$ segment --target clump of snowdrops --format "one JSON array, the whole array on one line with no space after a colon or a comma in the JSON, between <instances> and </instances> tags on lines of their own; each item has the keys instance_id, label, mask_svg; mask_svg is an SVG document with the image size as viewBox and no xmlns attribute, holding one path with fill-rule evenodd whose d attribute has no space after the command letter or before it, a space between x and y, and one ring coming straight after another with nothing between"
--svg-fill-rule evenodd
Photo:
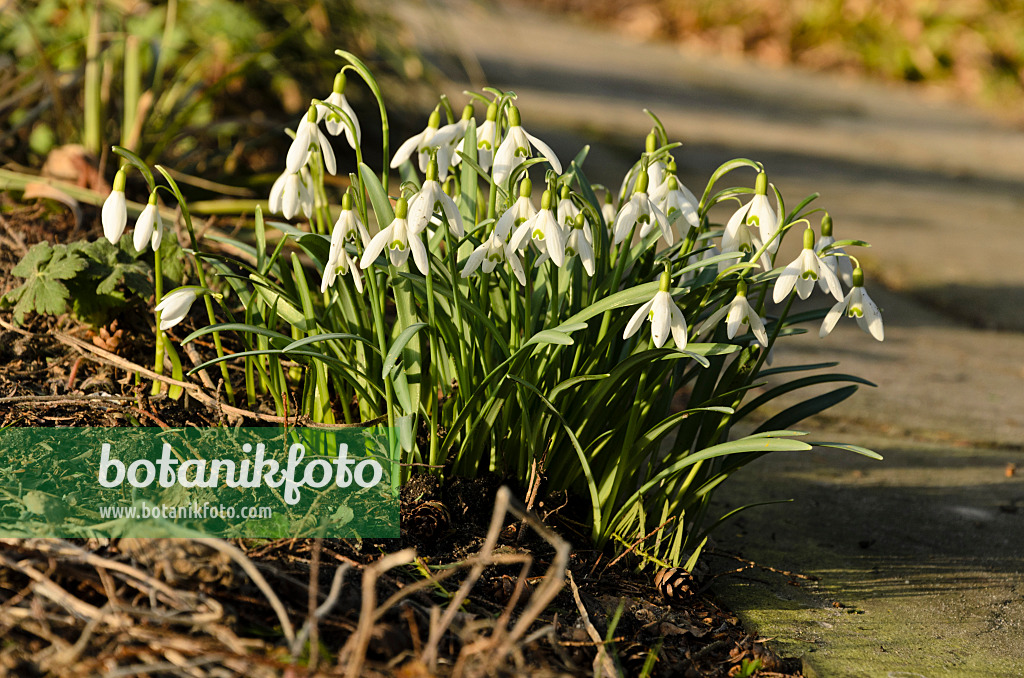
<instances>
[{"instance_id":1,"label":"clump of snowdrops","mask_svg":"<svg viewBox=\"0 0 1024 678\"><path fill-rule=\"evenodd\" d=\"M268 196L270 211L292 221L272 221L256 208L254 242L232 242L240 258L204 252L194 233L185 202L169 173L158 166L168 185L157 186L148 168L121 148L119 152L146 175L154 193L167 189L177 197L190 236L196 284L169 291L156 307L159 345L174 353L162 332L183 319L197 298L204 298L209 324L183 339L183 344L212 333L219 355L201 367L234 363L244 368L244 391L250 405L272 400L278 414L287 414L292 391L308 420L322 424L387 423L396 479L416 468L468 477L490 471L583 497L594 543L628 545L650 562L693 565L717 520L707 514L712 491L735 471L766 453L829 445L876 457L870 450L832 442L805 442L792 425L847 398L864 379L825 371L836 364L770 366L774 345L809 328L825 337L843 315L853 318L876 339L883 339L881 314L864 289L864 273L848 250L867 243L835 240L830 217L808 197L790 211L759 163L738 158L715 169L699 199L678 178L673 153L678 149L656 117L644 151L618 187L596 187L585 176L586 147L573 159L558 158L549 146L526 130L512 93L490 89L472 94L461 112L443 97L422 131L392 150L386 106L372 74L355 56L339 50L344 63L328 96L313 101L294 131L284 170ZM353 75L372 91L379 104L384 166L375 170L363 162L361 125L344 94ZM849 385L778 410L743 438L730 435L738 423L785 393L833 381ZM125 227L121 180L102 212L107 236L116 241ZM140 216L133 238L138 248L160 239L159 212ZM791 314L793 300L815 294L834 296L832 309ZM781 242L794 230L804 245L795 261L776 261ZM226 354L218 338L235 333L245 350ZM710 220L710 211L718 205L735 206L725 225ZM326 175L345 176L349 179L343 192Z\"/></svg>"}]
</instances>

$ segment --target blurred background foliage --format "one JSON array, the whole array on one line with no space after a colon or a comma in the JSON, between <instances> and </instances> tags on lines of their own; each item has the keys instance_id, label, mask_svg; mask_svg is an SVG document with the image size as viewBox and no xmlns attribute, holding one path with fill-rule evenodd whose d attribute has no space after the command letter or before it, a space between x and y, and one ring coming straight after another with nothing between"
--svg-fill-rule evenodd
<instances>
[{"instance_id":1,"label":"blurred background foliage","mask_svg":"<svg viewBox=\"0 0 1024 678\"><path fill-rule=\"evenodd\" d=\"M55 148L78 143L100 163L100 177L113 175L106 153L112 144L126 145L151 163L160 162L192 175L239 184L264 183L266 173L276 176L289 141L282 128L293 128L313 97L326 97L341 62L333 51L340 47L363 55L392 92L396 81L422 75L421 61L404 45L398 28L386 14L386 4L341 0L173 0L149 3L133 0L0 0L0 164L38 168ZM347 93L354 106L377 112L370 95L355 86Z\"/></svg>"},{"instance_id":2,"label":"blurred background foliage","mask_svg":"<svg viewBox=\"0 0 1024 678\"><path fill-rule=\"evenodd\" d=\"M917 83L1006 113L1024 121L1024 2L1014 0L528 0L548 8L578 12L613 25L642 39L668 39L715 54L746 55L774 65L796 64L818 70L858 73L889 80Z\"/></svg>"}]
</instances>

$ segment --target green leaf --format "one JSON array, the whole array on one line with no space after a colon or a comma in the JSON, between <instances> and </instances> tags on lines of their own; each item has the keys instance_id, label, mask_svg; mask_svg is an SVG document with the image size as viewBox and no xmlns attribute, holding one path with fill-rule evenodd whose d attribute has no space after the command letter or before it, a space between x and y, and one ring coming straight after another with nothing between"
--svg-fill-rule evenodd
<instances>
[{"instance_id":1,"label":"green leaf","mask_svg":"<svg viewBox=\"0 0 1024 678\"><path fill-rule=\"evenodd\" d=\"M825 394L808 399L781 412L772 417L758 427L757 432L775 427L784 427L792 425L821 412L843 401L857 391L858 386L852 385L831 391ZM737 419L741 418L737 414Z\"/></svg>"},{"instance_id":2,"label":"green leaf","mask_svg":"<svg viewBox=\"0 0 1024 678\"><path fill-rule=\"evenodd\" d=\"M554 330L544 330L533 335L523 346L539 345L544 344L573 345L574 341L568 334Z\"/></svg>"},{"instance_id":3,"label":"green leaf","mask_svg":"<svg viewBox=\"0 0 1024 678\"><path fill-rule=\"evenodd\" d=\"M836 382L851 382L871 386L876 386L872 382L857 376L845 374L820 374L797 379L783 383L768 390L744 405L737 413L736 420L740 420L761 406L780 396L795 390L815 385ZM774 428L784 428L800 420L788 420L787 424L776 424ZM822 410L818 410L804 416L809 416Z\"/></svg>"},{"instance_id":4,"label":"green leaf","mask_svg":"<svg viewBox=\"0 0 1024 678\"><path fill-rule=\"evenodd\" d=\"M286 353L305 346L325 341L338 340L353 340L361 342L365 344L374 352L379 353L379 350L374 343L361 336L349 333L324 333L310 336L296 340L287 345L282 349Z\"/></svg>"},{"instance_id":5,"label":"green leaf","mask_svg":"<svg viewBox=\"0 0 1024 678\"><path fill-rule=\"evenodd\" d=\"M202 336L216 332L222 332L235 331L251 333L264 336L285 342L291 342L293 338L265 327L241 323L223 323L200 328L196 330L183 339L180 343L184 345Z\"/></svg>"},{"instance_id":6,"label":"green leaf","mask_svg":"<svg viewBox=\"0 0 1024 678\"><path fill-rule=\"evenodd\" d=\"M297 307L276 291L270 288L254 274L250 274L249 278L254 282L255 289L260 298L269 306L276 309L277 314L288 323L306 332L307 326L307 320Z\"/></svg>"},{"instance_id":7,"label":"green leaf","mask_svg":"<svg viewBox=\"0 0 1024 678\"><path fill-rule=\"evenodd\" d=\"M809 444L817 446L834 448L852 452L877 460L883 460L883 456L870 449L855 445L835 442L824 442L814 441Z\"/></svg>"},{"instance_id":8,"label":"green leaf","mask_svg":"<svg viewBox=\"0 0 1024 678\"><path fill-rule=\"evenodd\" d=\"M620 509L610 524L614 524L635 504L663 480L697 463L713 458L731 455L754 453L759 455L770 452L785 451L806 451L812 449L811 445L802 441L790 440L788 436L804 435L804 432L786 431L771 431L712 446L687 456L665 468L635 492Z\"/></svg>"},{"instance_id":9,"label":"green leaf","mask_svg":"<svg viewBox=\"0 0 1024 678\"><path fill-rule=\"evenodd\" d=\"M558 409L532 384L515 376L509 375L508 379L522 385L535 394L538 398L554 415L558 419L571 442L579 460L586 481L592 504L592 534L595 540L602 530L601 505L598 496L597 486L591 468L575 434Z\"/></svg>"},{"instance_id":10,"label":"green leaf","mask_svg":"<svg viewBox=\"0 0 1024 678\"><path fill-rule=\"evenodd\" d=\"M359 174L370 200L379 228L386 228L394 219L394 211L387 193L372 169L363 163L359 163Z\"/></svg>"},{"instance_id":11,"label":"green leaf","mask_svg":"<svg viewBox=\"0 0 1024 678\"><path fill-rule=\"evenodd\" d=\"M610 374L607 373L603 374L590 374L580 375L564 380L552 389L549 395L550 399L552 400L563 391L574 387L584 382L600 380L608 377Z\"/></svg>"},{"instance_id":12,"label":"green leaf","mask_svg":"<svg viewBox=\"0 0 1024 678\"><path fill-rule=\"evenodd\" d=\"M422 329L429 326L425 323L415 323L405 328L399 335L389 349L384 361L382 372L382 378L387 379L395 367L399 355L415 334Z\"/></svg>"},{"instance_id":13,"label":"green leaf","mask_svg":"<svg viewBox=\"0 0 1024 678\"><path fill-rule=\"evenodd\" d=\"M73 278L86 268L88 262L63 243L52 247L44 241L36 244L27 252L25 257L12 270L13 275L27 279L22 285L4 296L5 305L15 303L13 317L15 324L22 325L28 313L58 315L66 311L69 294L68 287L62 282Z\"/></svg>"}]
</instances>

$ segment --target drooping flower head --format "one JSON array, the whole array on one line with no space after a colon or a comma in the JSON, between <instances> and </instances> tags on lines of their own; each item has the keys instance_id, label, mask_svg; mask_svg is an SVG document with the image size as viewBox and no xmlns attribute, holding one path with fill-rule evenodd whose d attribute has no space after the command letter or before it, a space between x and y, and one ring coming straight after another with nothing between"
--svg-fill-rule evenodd
<instances>
[{"instance_id":1,"label":"drooping flower head","mask_svg":"<svg viewBox=\"0 0 1024 678\"><path fill-rule=\"evenodd\" d=\"M494 159L493 177L496 184L501 185L506 183L514 170L527 159L531 156L531 148L537 150L551 165L557 174L562 174L562 165L550 147L544 142L525 131L521 124L521 119L519 111L515 106L509 106L508 113L509 129L504 139L498 147Z\"/></svg>"},{"instance_id":2,"label":"drooping flower head","mask_svg":"<svg viewBox=\"0 0 1024 678\"><path fill-rule=\"evenodd\" d=\"M155 189L150 195L148 203L138 218L133 235L133 243L136 251L142 252L149 244L155 252L159 249L163 235L163 223L158 209Z\"/></svg>"},{"instance_id":3,"label":"drooping flower head","mask_svg":"<svg viewBox=\"0 0 1024 678\"><path fill-rule=\"evenodd\" d=\"M814 250L820 255L827 249L830 251L822 256L822 263L829 268L844 283L849 287L852 286L852 279L853 267L843 248L830 248L836 241L833 235L833 221L830 215L826 213L822 218L821 225L821 235Z\"/></svg>"},{"instance_id":4,"label":"drooping flower head","mask_svg":"<svg viewBox=\"0 0 1024 678\"><path fill-rule=\"evenodd\" d=\"M605 200L601 207L601 213L605 223L608 228L612 230L617 212L614 202L614 197L610 189L605 191Z\"/></svg>"},{"instance_id":5,"label":"drooping flower head","mask_svg":"<svg viewBox=\"0 0 1024 678\"><path fill-rule=\"evenodd\" d=\"M766 250L761 258L760 263L765 270L770 270L772 266L770 255L779 249L780 239L775 237L780 225L779 216L769 202L767 195L767 176L763 171L758 173L755 185L755 195L747 204L739 208L732 216L726 226L722 242L723 252L741 251L745 252L759 250L767 243Z\"/></svg>"},{"instance_id":6,"label":"drooping flower head","mask_svg":"<svg viewBox=\"0 0 1024 678\"><path fill-rule=\"evenodd\" d=\"M675 173L676 166L674 162L668 165L664 180L650 191L650 198L666 215L670 224L677 229L680 236L685 236L688 227L696 228L700 225L699 212L699 201L693 193L679 181Z\"/></svg>"},{"instance_id":7,"label":"drooping flower head","mask_svg":"<svg viewBox=\"0 0 1024 678\"><path fill-rule=\"evenodd\" d=\"M117 244L126 227L127 221L127 207L125 193L126 176L123 167L115 175L112 191L104 202L101 213L101 219L105 237L113 244Z\"/></svg>"},{"instance_id":8,"label":"drooping flower head","mask_svg":"<svg viewBox=\"0 0 1024 678\"><path fill-rule=\"evenodd\" d=\"M484 243L475 249L471 253L461 274L461 278L467 278L479 269L486 273L492 273L497 265L503 261L508 261L509 265L520 284L525 286L526 282L525 272L518 251L504 240L495 229Z\"/></svg>"},{"instance_id":9,"label":"drooping flower head","mask_svg":"<svg viewBox=\"0 0 1024 678\"><path fill-rule=\"evenodd\" d=\"M656 226L660 228L662 236L669 246L674 242L674 236L665 214L653 203L648 195L649 178L646 170L642 170L638 173L634 192L629 201L621 207L615 219L614 226L614 243L619 244L627 238L635 225L639 226L639 234L642 239L650 234Z\"/></svg>"},{"instance_id":10,"label":"drooping flower head","mask_svg":"<svg viewBox=\"0 0 1024 678\"><path fill-rule=\"evenodd\" d=\"M198 294L208 292L204 288L196 286L182 286L164 295L163 299L154 308L160 319L159 330L166 330L181 322L188 313Z\"/></svg>"},{"instance_id":11,"label":"drooping flower head","mask_svg":"<svg viewBox=\"0 0 1024 678\"><path fill-rule=\"evenodd\" d=\"M778 229L780 220L768 201L766 175L760 171L756 181L754 197L747 203L735 211L727 223L722 238L722 252L741 252L745 254L751 254L762 249L767 238L772 238ZM760 265L767 271L772 269L771 254L778 249L779 239L775 238L762 254L759 261ZM719 267L720 273L730 266L730 262L720 262Z\"/></svg>"},{"instance_id":12,"label":"drooping flower head","mask_svg":"<svg viewBox=\"0 0 1024 678\"><path fill-rule=\"evenodd\" d=\"M527 238L531 238L543 255L547 254L556 265L561 267L564 261L565 251L565 237L552 212L552 198L550 190L545 190L542 195L541 208L536 214L525 222L514 232L510 241L510 246L517 250L524 249Z\"/></svg>"},{"instance_id":13,"label":"drooping flower head","mask_svg":"<svg viewBox=\"0 0 1024 678\"><path fill-rule=\"evenodd\" d=\"M361 268L365 269L371 266L381 252L386 248L392 265L400 266L406 262L411 252L418 269L426 276L429 271L429 258L424 244L419 235L411 233L408 224L408 203L406 198L402 197L398 201L395 208L395 217L393 221L371 239L359 262Z\"/></svg>"},{"instance_id":14,"label":"drooping flower head","mask_svg":"<svg viewBox=\"0 0 1024 678\"><path fill-rule=\"evenodd\" d=\"M497 123L498 108L497 103L491 102L487 109L485 121L476 130L477 146L477 163L485 172L490 169L494 153L498 144L497 139L498 128ZM452 165L457 165L462 161L457 152L464 151L464 139L461 139L455 148L456 152L452 160Z\"/></svg>"},{"instance_id":15,"label":"drooping flower head","mask_svg":"<svg viewBox=\"0 0 1024 678\"><path fill-rule=\"evenodd\" d=\"M834 272L823 262L814 249L815 233L809 226L803 234L803 249L796 259L788 265L779 276L774 287L773 296L774 303L780 303L787 298L794 288L801 299L807 299L817 283L823 283L822 287L840 301L843 297L839 281Z\"/></svg>"},{"instance_id":16,"label":"drooping flower head","mask_svg":"<svg viewBox=\"0 0 1024 678\"><path fill-rule=\"evenodd\" d=\"M577 214L568 230L568 236L566 240L565 251L567 257L579 255L582 265L588 276L593 276L596 268L595 256L592 242L593 238L590 227L582 213Z\"/></svg>"},{"instance_id":17,"label":"drooping flower head","mask_svg":"<svg viewBox=\"0 0 1024 678\"><path fill-rule=\"evenodd\" d=\"M314 205L312 194L308 188L311 181L311 176L307 167L303 166L299 172L291 172L286 169L273 184L269 196L269 208L272 213L282 214L285 218L290 219L301 209L307 218L311 217Z\"/></svg>"},{"instance_id":18,"label":"drooping flower head","mask_svg":"<svg viewBox=\"0 0 1024 678\"><path fill-rule=\"evenodd\" d=\"M845 313L848 317L855 318L860 328L879 341L884 341L884 331L881 314L877 306L863 287L863 270L858 266L852 273L852 287L845 297L831 308L824 319L819 332L819 337L825 337L833 330L839 319Z\"/></svg>"},{"instance_id":19,"label":"drooping flower head","mask_svg":"<svg viewBox=\"0 0 1024 678\"><path fill-rule=\"evenodd\" d=\"M295 137L289 149L286 159L286 168L288 172L297 173L308 163L314 151L319 149L322 155L326 169L332 175L336 174L337 169L335 156L330 142L320 129L318 123L319 115L317 106L311 105L297 128Z\"/></svg>"},{"instance_id":20,"label":"drooping flower head","mask_svg":"<svg viewBox=\"0 0 1024 678\"><path fill-rule=\"evenodd\" d=\"M496 223L495 230L500 238L507 239L513 228L517 228L535 215L537 211L532 202L532 181L525 175L520 184L520 195L510 208L503 213Z\"/></svg>"},{"instance_id":21,"label":"drooping flower head","mask_svg":"<svg viewBox=\"0 0 1024 678\"><path fill-rule=\"evenodd\" d=\"M328 260L325 265L321 288L321 293L325 292L334 282L339 272L344 275L351 270L357 291L362 293L362 282L356 262L349 255L345 247L346 242L354 241L365 247L370 239L366 228L353 208L351 193L345 193L342 200L342 207L341 212L332 230L331 243Z\"/></svg>"},{"instance_id":22,"label":"drooping flower head","mask_svg":"<svg viewBox=\"0 0 1024 678\"><path fill-rule=\"evenodd\" d=\"M637 332L645 319L649 320L651 324L652 341L657 348L662 348L671 335L678 350L684 350L687 344L687 326L685 318L669 292L671 276L667 267L660 279L659 291L647 302L640 307L629 320L623 332L623 339L627 339Z\"/></svg>"},{"instance_id":23,"label":"drooping flower head","mask_svg":"<svg viewBox=\"0 0 1024 678\"><path fill-rule=\"evenodd\" d=\"M352 194L346 191L342 198L341 212L332 229L332 250L336 243L349 241L358 243L361 247L365 247L370 238L366 227L353 207Z\"/></svg>"},{"instance_id":24,"label":"drooping flower head","mask_svg":"<svg viewBox=\"0 0 1024 678\"><path fill-rule=\"evenodd\" d=\"M413 153L417 153L418 165L420 171L425 173L429 164L432 149L436 154L439 170L442 180L445 176L454 150L454 139L458 132L458 126L446 125L443 131L440 127L440 108L435 108L428 118L427 128L405 141L396 151L390 163L390 168L397 168L410 159Z\"/></svg>"},{"instance_id":25,"label":"drooping flower head","mask_svg":"<svg viewBox=\"0 0 1024 678\"><path fill-rule=\"evenodd\" d=\"M560 192L560 198L557 204L556 212L558 221L566 233L574 228L576 217L581 212L571 198L571 193L568 186L563 186Z\"/></svg>"},{"instance_id":26,"label":"drooping flower head","mask_svg":"<svg viewBox=\"0 0 1024 678\"><path fill-rule=\"evenodd\" d=\"M451 230L456 236L461 238L464 234L462 217L453 199L444 192L442 187L438 180L438 163L436 159L431 159L426 170L426 178L421 188L411 199L409 203L409 227L411 232L417 234L425 230L435 212L440 212L444 215Z\"/></svg>"},{"instance_id":27,"label":"drooping flower head","mask_svg":"<svg viewBox=\"0 0 1024 678\"><path fill-rule=\"evenodd\" d=\"M317 121L326 120L325 125L328 133L335 137L343 132L350 146L355 150L361 141L361 131L358 119L355 113L344 94L346 79L345 72L341 71L335 77L332 93L325 99L326 103L335 106L344 112L344 117L327 106L317 105Z\"/></svg>"},{"instance_id":28,"label":"drooping flower head","mask_svg":"<svg viewBox=\"0 0 1024 678\"><path fill-rule=\"evenodd\" d=\"M760 316L749 303L746 296L747 288L745 281L741 280L737 283L736 294L731 302L714 312L699 328L698 333L715 327L722 318L726 318L727 335L729 339L735 338L743 327L749 327L757 340L764 347L768 347L768 338L766 330Z\"/></svg>"}]
</instances>

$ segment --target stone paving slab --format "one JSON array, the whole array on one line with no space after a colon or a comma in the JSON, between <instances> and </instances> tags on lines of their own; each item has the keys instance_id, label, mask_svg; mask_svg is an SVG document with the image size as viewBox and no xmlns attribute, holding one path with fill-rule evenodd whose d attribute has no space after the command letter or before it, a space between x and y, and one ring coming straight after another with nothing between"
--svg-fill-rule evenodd
<instances>
[{"instance_id":1,"label":"stone paving slab","mask_svg":"<svg viewBox=\"0 0 1024 678\"><path fill-rule=\"evenodd\" d=\"M668 45L641 43L573 21L523 9L514 3L482 4L454 1L397 5L418 43L452 80L444 90L455 99L460 89L488 84L517 91L525 127L549 141L561 157L572 157L584 143L597 143L584 166L592 180L616 183L638 155L651 122L641 109L652 108L685 146L676 153L684 180L698 192L715 166L737 156L759 159L792 205L814 190L835 219L837 237L868 239L874 246L862 253L870 292L884 312L887 340L879 344L846 320L823 342L814 331L777 350L777 365L840 359L842 370L874 381L878 389L863 388L834 411L804 422L815 438L859 443L885 454L883 463L832 450L767 457L730 479L715 496L721 511L758 501L794 498L795 502L755 508L717 534L717 550L740 552L757 563L819 576L814 585L795 587L778 575L756 570L719 578L714 589L748 624L790 654L804 657L807 675L899 678L1024 675L1024 478L1006 475L1006 464L1024 465L1024 133L958 105L933 101L901 88L699 56ZM735 563L713 556L708 559L718 572L736 567ZM487 76L471 83L466 71Z\"/></svg>"},{"instance_id":2,"label":"stone paving slab","mask_svg":"<svg viewBox=\"0 0 1024 678\"><path fill-rule=\"evenodd\" d=\"M885 458L884 463L834 451L776 455L759 461L732 479L716 500L722 512L739 502L748 503L796 498L794 502L753 508L716 534L716 550L738 554L772 567L820 577L818 582L809 582L755 569L732 575L716 584L716 594L756 632L774 638L775 648L787 655L804 657L806 675L849 677L923 676L930 678L977 676L1012 678L1024 675L1024 563L1020 554L1024 538L1024 479L1005 476L1006 463L1021 463L1023 455L1002 450L967 449L917 443L907 446L889 439L868 440ZM711 555L707 560L717 572L740 567L735 561Z\"/></svg>"}]
</instances>

